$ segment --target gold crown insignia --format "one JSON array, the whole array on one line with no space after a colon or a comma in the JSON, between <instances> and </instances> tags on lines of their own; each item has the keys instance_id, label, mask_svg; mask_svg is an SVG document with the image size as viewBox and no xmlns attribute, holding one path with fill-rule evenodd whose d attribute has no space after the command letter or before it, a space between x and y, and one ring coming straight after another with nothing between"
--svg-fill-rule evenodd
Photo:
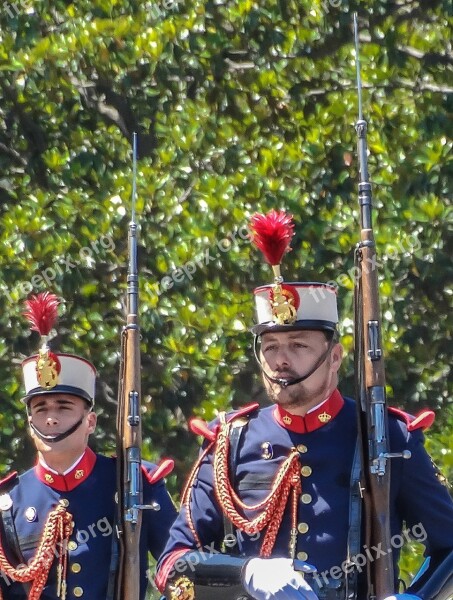
<instances>
[{"instance_id":1,"label":"gold crown insignia","mask_svg":"<svg viewBox=\"0 0 453 600\"><path fill-rule=\"evenodd\" d=\"M325 423L329 421L332 418L331 415L325 412L324 412L318 415L319 422Z\"/></svg>"}]
</instances>

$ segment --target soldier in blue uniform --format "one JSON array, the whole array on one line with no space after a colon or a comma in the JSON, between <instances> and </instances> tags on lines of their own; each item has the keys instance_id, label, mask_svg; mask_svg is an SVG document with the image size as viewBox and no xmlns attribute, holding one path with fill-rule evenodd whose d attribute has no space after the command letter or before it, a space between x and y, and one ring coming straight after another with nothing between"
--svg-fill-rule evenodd
<instances>
[{"instance_id":1,"label":"soldier in blue uniform","mask_svg":"<svg viewBox=\"0 0 453 600\"><path fill-rule=\"evenodd\" d=\"M94 408L96 370L91 363L75 355L52 353L45 341L38 354L25 360L23 367L26 394L24 398L32 437L37 449L37 464L24 474L11 473L0 484L0 596L5 600L41 599L48 600L83 598L87 600L107 600L112 598L117 559L115 524L116 459L96 454L87 446L88 438L95 431L96 419ZM153 505L155 509L144 511L140 546L141 580L141 598L144 598L148 580L148 551L157 558L163 549L176 512L163 480L173 467L172 461L164 460L159 467L148 463L143 465L144 503ZM35 298L29 306L29 317L41 334L49 333L55 315L57 299L46 293Z\"/></svg>"},{"instance_id":2,"label":"soldier in blue uniform","mask_svg":"<svg viewBox=\"0 0 453 600\"><path fill-rule=\"evenodd\" d=\"M367 565L391 551L396 568L401 546L412 538L424 543L428 559L417 581L405 592L396 596L401 599L446 600L453 596L453 502L423 446L422 429L433 421L429 410L414 418L398 410L388 413L391 452L411 454L411 459L394 459L391 471L391 548L364 546L361 524L360 471L355 401L342 396L337 387L343 347L338 343L336 291L332 286L315 283L284 283L278 267L286 245L281 246L279 256L267 259L275 267L275 283L255 289L258 323L253 329L256 353L271 406L260 408L256 404L220 417L208 426L196 418L191 423L192 430L206 439L183 494L181 511L171 530L169 541L158 565L157 584L169 600L254 598L258 600L366 600L365 579ZM275 245L290 234L277 228ZM285 215L277 213L270 217L288 226Z\"/></svg>"}]
</instances>

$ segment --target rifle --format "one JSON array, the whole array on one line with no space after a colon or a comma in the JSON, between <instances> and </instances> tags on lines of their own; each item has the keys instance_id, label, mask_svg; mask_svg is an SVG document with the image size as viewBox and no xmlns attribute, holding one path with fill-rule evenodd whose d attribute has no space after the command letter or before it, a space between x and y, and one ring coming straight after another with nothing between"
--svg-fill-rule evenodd
<instances>
[{"instance_id":1,"label":"rifle","mask_svg":"<svg viewBox=\"0 0 453 600\"><path fill-rule=\"evenodd\" d=\"M141 464L141 446L142 442L140 408L140 333L138 315L137 226L135 219L136 186L137 134L133 133L133 171L132 212L128 235L128 245L129 259L127 281L127 320L122 332L117 419L117 488L118 514L117 531L119 542L119 562L117 574L115 596L116 600L139 600L140 592L140 555L139 550L143 503Z\"/></svg>"},{"instance_id":2,"label":"rifle","mask_svg":"<svg viewBox=\"0 0 453 600\"><path fill-rule=\"evenodd\" d=\"M364 501L366 545L370 548L379 548L386 552L367 564L368 598L380 600L394 593L395 586L391 540L389 500L390 492L390 458L410 458L410 452L389 453L388 418L386 404L384 360L381 339L381 320L379 306L378 280L375 242L372 223L372 193L368 175L367 152L367 122L363 119L357 14L354 14L354 29L358 98L358 119L356 124L359 171L358 195L360 210L361 236L355 251L356 278L354 296L355 344L355 369L359 435L362 442L362 458L364 483L363 494Z\"/></svg>"}]
</instances>

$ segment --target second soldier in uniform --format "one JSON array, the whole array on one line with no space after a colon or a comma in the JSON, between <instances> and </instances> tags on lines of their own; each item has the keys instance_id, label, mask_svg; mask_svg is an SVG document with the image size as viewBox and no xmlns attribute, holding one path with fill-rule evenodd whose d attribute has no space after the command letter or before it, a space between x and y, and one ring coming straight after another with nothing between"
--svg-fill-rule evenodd
<instances>
[{"instance_id":1,"label":"second soldier in uniform","mask_svg":"<svg viewBox=\"0 0 453 600\"><path fill-rule=\"evenodd\" d=\"M96 371L91 363L78 356L52 352L45 341L38 354L24 360L25 402L31 434L37 450L37 461L34 467L18 477L14 472L0 483L0 590L4 600L49 600L83 598L87 600L108 600L112 598L116 567L115 532L115 516L116 470L115 459L96 454L87 446L89 437L95 432L96 420L94 409ZM157 557L163 549L176 513L162 478L172 469L172 461L164 461L160 467L149 464L142 466L144 502L155 506L156 510L144 511L140 549L141 579L141 598L144 598L148 579L148 551ZM47 334L56 315L57 298L46 293L33 299L29 307L28 316L41 334Z\"/></svg>"}]
</instances>

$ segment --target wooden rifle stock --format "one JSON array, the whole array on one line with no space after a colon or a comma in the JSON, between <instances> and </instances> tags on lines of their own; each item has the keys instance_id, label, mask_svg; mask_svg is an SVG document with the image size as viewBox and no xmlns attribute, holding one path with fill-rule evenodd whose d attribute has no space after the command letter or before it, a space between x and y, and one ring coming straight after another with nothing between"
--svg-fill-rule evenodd
<instances>
[{"instance_id":1,"label":"wooden rifle stock","mask_svg":"<svg viewBox=\"0 0 453 600\"><path fill-rule=\"evenodd\" d=\"M129 254L129 261L127 281L127 321L122 333L120 374L117 417L117 476L119 559L115 595L116 600L140 600L140 536L143 502L141 466L141 447L142 441L140 407L140 334L138 312L137 226L135 222L136 168L136 136L134 132L133 145L133 187L132 200L133 206L128 238Z\"/></svg>"},{"instance_id":2,"label":"wooden rifle stock","mask_svg":"<svg viewBox=\"0 0 453 600\"><path fill-rule=\"evenodd\" d=\"M394 593L394 572L391 539L389 502L390 490L390 464L387 409L386 405L384 360L381 339L381 323L375 241L372 226L372 206L371 185L368 178L366 133L367 124L362 115L361 83L358 44L357 15L354 15L354 27L359 105L359 116L356 126L360 174L359 189L359 199L361 222L360 241L356 248L355 321L355 366L359 432L362 442L366 542L368 547L380 550L374 560L367 563L368 588L368 599L382 600Z\"/></svg>"}]
</instances>

